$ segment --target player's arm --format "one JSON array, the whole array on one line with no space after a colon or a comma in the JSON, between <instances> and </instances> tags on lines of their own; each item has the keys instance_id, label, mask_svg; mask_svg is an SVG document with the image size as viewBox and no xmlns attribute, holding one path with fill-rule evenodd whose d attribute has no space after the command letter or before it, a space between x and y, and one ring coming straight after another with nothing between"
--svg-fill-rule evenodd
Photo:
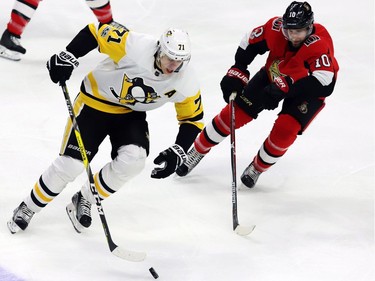
<instances>
[{"instance_id":1,"label":"player's arm","mask_svg":"<svg viewBox=\"0 0 375 281\"><path fill-rule=\"evenodd\" d=\"M82 57L97 47L100 52L107 54L117 63L125 54L125 42L129 30L125 27L113 21L111 24L103 24L97 25L93 24L89 24L78 33L67 46L65 50L53 55L47 63L47 66L52 82L57 83L61 81L65 81L69 79L74 69L79 66L78 58Z\"/></svg>"},{"instance_id":2,"label":"player's arm","mask_svg":"<svg viewBox=\"0 0 375 281\"><path fill-rule=\"evenodd\" d=\"M67 44L66 50L72 54L77 58L85 56L88 53L92 50L98 47L98 44L96 39L92 32L90 30L89 25L88 25L80 31L72 40L68 45Z\"/></svg>"},{"instance_id":3,"label":"player's arm","mask_svg":"<svg viewBox=\"0 0 375 281\"><path fill-rule=\"evenodd\" d=\"M249 80L250 73L247 69L257 55L263 54L270 49L268 49L264 31L267 25L256 28L249 32L243 37L237 50L235 54L235 64L230 67L226 74L222 79L220 85L223 93L223 97L226 102L228 102L230 94L233 92L241 93L243 89L247 84Z\"/></svg>"},{"instance_id":4,"label":"player's arm","mask_svg":"<svg viewBox=\"0 0 375 281\"><path fill-rule=\"evenodd\" d=\"M95 24L91 24L88 26L98 45L98 50L102 53L108 55L114 62L118 63L126 54L126 41L129 34L129 29L122 25L116 22L111 22L113 23L100 25L98 28Z\"/></svg>"},{"instance_id":5,"label":"player's arm","mask_svg":"<svg viewBox=\"0 0 375 281\"><path fill-rule=\"evenodd\" d=\"M298 80L290 87L289 96L302 95L306 97L326 97L332 94L335 82L336 69L335 60L331 55L329 48L326 48L324 42L319 42L314 46L310 46L314 48L313 50L311 47L308 58L304 61L309 72L308 76Z\"/></svg>"},{"instance_id":6,"label":"player's arm","mask_svg":"<svg viewBox=\"0 0 375 281\"><path fill-rule=\"evenodd\" d=\"M126 35L129 30L124 26L115 22L110 23L112 24L89 24L78 33L68 45L65 49L77 58L81 57L85 55L97 47L101 53L105 53L111 57L116 61L120 57L124 56L124 48Z\"/></svg>"},{"instance_id":7,"label":"player's arm","mask_svg":"<svg viewBox=\"0 0 375 281\"><path fill-rule=\"evenodd\" d=\"M163 151L154 159L154 164L160 165L164 164L164 166L154 168L151 175L152 178L164 178L174 173L178 166L180 166L186 159L186 152L193 143L195 139L204 126L203 119L203 108L200 91L196 95L187 98L181 102L175 103L175 107L179 124L179 130L174 145Z\"/></svg>"},{"instance_id":8,"label":"player's arm","mask_svg":"<svg viewBox=\"0 0 375 281\"><path fill-rule=\"evenodd\" d=\"M246 34L242 40L236 52L235 57L235 65L247 70L248 65L250 65L257 55L263 54L269 50L267 44L266 37L264 31L265 26L261 26L254 29L249 33Z\"/></svg>"},{"instance_id":9,"label":"player's arm","mask_svg":"<svg viewBox=\"0 0 375 281\"><path fill-rule=\"evenodd\" d=\"M53 55L47 62L47 67L51 80L55 83L61 82L65 81L69 79L74 69L79 66L78 58L83 56L98 46L97 42L95 38L90 31L89 26L87 26L78 33L68 45L65 50Z\"/></svg>"},{"instance_id":10,"label":"player's arm","mask_svg":"<svg viewBox=\"0 0 375 281\"><path fill-rule=\"evenodd\" d=\"M264 109L272 110L276 108L282 99L287 98L296 97L296 96L307 99L312 98L324 98L332 94L335 85L336 65L334 58L330 56L330 51L322 51L318 44L307 51L306 50L301 50L301 55L305 55L307 58L304 63L309 75L299 79L294 79L293 75L289 76L280 76L275 78L274 81L264 88L264 93L261 97L261 101Z\"/></svg>"},{"instance_id":11,"label":"player's arm","mask_svg":"<svg viewBox=\"0 0 375 281\"><path fill-rule=\"evenodd\" d=\"M333 85L334 83L333 76L329 79L330 83L326 84L326 81L322 83L322 81L318 78L312 74L295 82L291 87L289 93L286 97L292 97L298 95L306 97L326 97L332 94L333 90Z\"/></svg>"},{"instance_id":12,"label":"player's arm","mask_svg":"<svg viewBox=\"0 0 375 281\"><path fill-rule=\"evenodd\" d=\"M196 137L203 128L204 127L203 116L204 115L202 101L200 91L194 96L186 98L183 102L175 103L175 107L177 115L177 119L179 123L179 131L177 135L175 143L179 145L186 151L190 148Z\"/></svg>"}]
</instances>

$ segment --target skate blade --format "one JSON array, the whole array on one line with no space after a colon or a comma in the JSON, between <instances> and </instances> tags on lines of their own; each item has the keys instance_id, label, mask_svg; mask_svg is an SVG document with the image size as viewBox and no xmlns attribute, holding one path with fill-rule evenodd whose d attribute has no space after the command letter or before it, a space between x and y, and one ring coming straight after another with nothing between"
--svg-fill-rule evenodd
<instances>
[{"instance_id":1,"label":"skate blade","mask_svg":"<svg viewBox=\"0 0 375 281\"><path fill-rule=\"evenodd\" d=\"M79 222L76 217L75 213L76 213L75 207L74 207L73 203L71 203L67 205L66 210L68 216L73 226L77 233L81 233L84 228Z\"/></svg>"},{"instance_id":2,"label":"skate blade","mask_svg":"<svg viewBox=\"0 0 375 281\"><path fill-rule=\"evenodd\" d=\"M21 59L21 54L18 52L12 51L1 45L0 46L0 57L10 60L15 61L20 61Z\"/></svg>"},{"instance_id":3,"label":"skate blade","mask_svg":"<svg viewBox=\"0 0 375 281\"><path fill-rule=\"evenodd\" d=\"M11 219L11 220L7 222L8 229L9 229L12 234L14 234L18 232L18 231L22 229Z\"/></svg>"}]
</instances>

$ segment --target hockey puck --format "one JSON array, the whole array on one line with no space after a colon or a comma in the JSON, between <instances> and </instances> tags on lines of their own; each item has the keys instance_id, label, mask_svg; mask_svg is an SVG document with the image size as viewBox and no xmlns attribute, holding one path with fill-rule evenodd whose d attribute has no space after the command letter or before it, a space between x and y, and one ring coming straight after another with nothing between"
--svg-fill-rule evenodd
<instances>
[{"instance_id":1,"label":"hockey puck","mask_svg":"<svg viewBox=\"0 0 375 281\"><path fill-rule=\"evenodd\" d=\"M155 271L153 267L149 268L149 270L152 276L153 276L156 280L159 276L156 271Z\"/></svg>"}]
</instances>

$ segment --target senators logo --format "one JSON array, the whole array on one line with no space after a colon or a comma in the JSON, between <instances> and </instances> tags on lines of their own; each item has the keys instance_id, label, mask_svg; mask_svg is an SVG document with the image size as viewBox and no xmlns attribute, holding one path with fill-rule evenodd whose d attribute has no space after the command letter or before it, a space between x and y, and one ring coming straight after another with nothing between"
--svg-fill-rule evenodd
<instances>
[{"instance_id":1,"label":"senators logo","mask_svg":"<svg viewBox=\"0 0 375 281\"><path fill-rule=\"evenodd\" d=\"M143 79L138 77L131 79L125 74L124 75L121 92L118 94L113 87L109 87L111 92L118 100L122 104L130 104L135 105L137 102L146 104L150 103L154 103L156 99L159 99L160 97L153 88L148 86L144 84Z\"/></svg>"},{"instance_id":2,"label":"senators logo","mask_svg":"<svg viewBox=\"0 0 375 281\"><path fill-rule=\"evenodd\" d=\"M308 112L308 103L306 102L301 103L298 107L297 107L299 111L303 114L307 114Z\"/></svg>"},{"instance_id":3,"label":"senators logo","mask_svg":"<svg viewBox=\"0 0 375 281\"><path fill-rule=\"evenodd\" d=\"M283 61L277 60L275 60L271 65L268 70L270 75L271 80L273 81L278 77L283 76L280 71L279 68L279 64Z\"/></svg>"}]
</instances>

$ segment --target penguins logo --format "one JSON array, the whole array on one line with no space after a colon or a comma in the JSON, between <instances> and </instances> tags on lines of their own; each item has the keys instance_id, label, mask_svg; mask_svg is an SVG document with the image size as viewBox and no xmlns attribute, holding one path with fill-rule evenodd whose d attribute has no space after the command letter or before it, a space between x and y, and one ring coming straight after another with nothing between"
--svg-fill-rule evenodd
<instances>
[{"instance_id":1,"label":"penguins logo","mask_svg":"<svg viewBox=\"0 0 375 281\"><path fill-rule=\"evenodd\" d=\"M119 95L113 87L109 87L111 92L118 100L121 104L128 104L135 105L137 102L146 104L155 102L155 100L160 98L153 88L145 85L142 78L137 77L132 79L130 79L125 73L122 85L121 93Z\"/></svg>"}]
</instances>

